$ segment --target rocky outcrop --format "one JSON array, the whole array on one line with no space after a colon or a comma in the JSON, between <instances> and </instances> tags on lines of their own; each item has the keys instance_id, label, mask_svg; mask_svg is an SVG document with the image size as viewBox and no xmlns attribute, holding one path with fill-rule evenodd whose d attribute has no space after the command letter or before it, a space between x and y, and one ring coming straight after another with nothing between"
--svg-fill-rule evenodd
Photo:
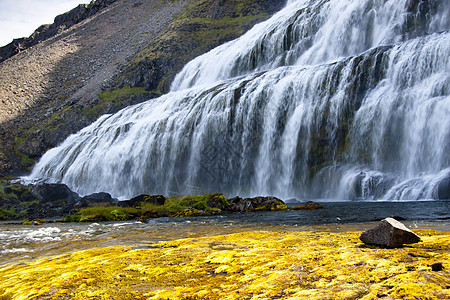
<instances>
[{"instance_id":1,"label":"rocky outcrop","mask_svg":"<svg viewBox=\"0 0 450 300\"><path fill-rule=\"evenodd\" d=\"M230 204L229 211L236 212L261 211L272 211L287 210L287 205L280 199L272 196L262 197L258 196L260 197L248 198L243 199L239 197L235 197L228 200Z\"/></svg>"},{"instance_id":2,"label":"rocky outcrop","mask_svg":"<svg viewBox=\"0 0 450 300\"><path fill-rule=\"evenodd\" d=\"M96 193L85 196L80 199L74 206L74 208L83 208L93 206L102 205L107 206L111 205L115 205L119 202L118 201L117 199L113 199L109 193L103 192L99 192L101 193Z\"/></svg>"},{"instance_id":3,"label":"rocky outcrop","mask_svg":"<svg viewBox=\"0 0 450 300\"><path fill-rule=\"evenodd\" d=\"M400 247L404 244L409 244L416 243L420 241L420 237L407 228L404 224L392 218L386 218L381 221L376 227L363 232L360 237L360 240L366 244L383 246L388 247Z\"/></svg>"},{"instance_id":4,"label":"rocky outcrop","mask_svg":"<svg viewBox=\"0 0 450 300\"><path fill-rule=\"evenodd\" d=\"M38 200L45 203L50 202L58 201L62 200L68 203L72 203L76 201L76 200L80 198L78 194L70 190L68 186L64 184L57 184L39 183L31 187L31 194Z\"/></svg>"},{"instance_id":5,"label":"rocky outcrop","mask_svg":"<svg viewBox=\"0 0 450 300\"><path fill-rule=\"evenodd\" d=\"M129 200L125 200L121 201L118 202L118 205L122 207L139 207L144 203L148 203L156 205L164 205L166 199L165 196L161 195L147 195L143 194L138 196L137 196Z\"/></svg>"},{"instance_id":6,"label":"rocky outcrop","mask_svg":"<svg viewBox=\"0 0 450 300\"><path fill-rule=\"evenodd\" d=\"M280 211L287 210L287 205L280 199L272 196L247 198L236 197L228 199L221 193L191 196L182 196L167 198L162 195L139 195L128 200L119 201L106 192L95 193L81 197L64 184L50 183L39 183L28 186L4 180L0 182L0 220L26 219L30 220L37 219L45 219L70 215L67 220L79 222L80 219L70 217L86 208L93 208L96 218L82 219L86 221L104 221L109 220L101 213L101 209L126 209L129 219L138 217L143 221L149 218L170 217L183 217L204 216L234 213L240 213L256 211Z\"/></svg>"}]
</instances>

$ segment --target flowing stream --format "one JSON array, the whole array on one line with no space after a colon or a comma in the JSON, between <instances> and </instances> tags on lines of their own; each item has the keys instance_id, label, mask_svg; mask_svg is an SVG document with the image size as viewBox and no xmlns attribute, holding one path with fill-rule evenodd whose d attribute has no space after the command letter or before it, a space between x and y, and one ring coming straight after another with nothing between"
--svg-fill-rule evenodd
<instances>
[{"instance_id":1,"label":"flowing stream","mask_svg":"<svg viewBox=\"0 0 450 300\"><path fill-rule=\"evenodd\" d=\"M274 195L282 198L363 199L403 200L449 198L450 158L450 2L445 0L428 1L410 0L290 0L284 9L268 20L257 25L240 38L220 46L188 63L176 77L169 94L124 109L115 114L103 116L44 155L27 179L61 181L80 194L107 191L115 197L123 199L142 194L186 194L222 191L226 196Z\"/></svg>"}]
</instances>

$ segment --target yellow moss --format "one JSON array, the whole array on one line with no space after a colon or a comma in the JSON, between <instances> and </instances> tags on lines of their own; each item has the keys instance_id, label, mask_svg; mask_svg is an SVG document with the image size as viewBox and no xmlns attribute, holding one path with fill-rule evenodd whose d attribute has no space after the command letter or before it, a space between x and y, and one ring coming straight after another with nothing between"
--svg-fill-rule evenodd
<instances>
[{"instance_id":1,"label":"yellow moss","mask_svg":"<svg viewBox=\"0 0 450 300\"><path fill-rule=\"evenodd\" d=\"M449 253L450 247L450 237L447 233L425 231L420 243L397 249L384 249L362 244L358 238L359 232L338 233L310 232L272 232L252 231L218 236L170 241L151 245L150 249L133 249L131 245L92 249L35 261L20 265L3 266L0 270L0 299L230 299L374 299L381 297L388 299L450 299L450 271ZM440 271L432 271L431 265L440 262L445 268Z\"/></svg>"}]
</instances>

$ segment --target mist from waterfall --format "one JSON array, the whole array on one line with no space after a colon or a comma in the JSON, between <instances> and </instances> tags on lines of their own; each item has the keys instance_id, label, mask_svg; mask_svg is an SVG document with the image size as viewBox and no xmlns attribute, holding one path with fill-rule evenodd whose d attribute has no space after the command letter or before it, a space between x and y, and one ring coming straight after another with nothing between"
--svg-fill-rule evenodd
<instances>
[{"instance_id":1,"label":"mist from waterfall","mask_svg":"<svg viewBox=\"0 0 450 300\"><path fill-rule=\"evenodd\" d=\"M436 199L439 186L450 179L450 5L449 1L315 0L288 1L286 8L252 29L240 38L220 46L188 63L176 77L168 94L102 117L94 123L68 138L59 146L48 151L34 168L28 179L33 180L44 178L51 181L61 181L81 194L106 191L119 198L129 198L142 193L183 194L221 191L227 196L273 195L285 198L378 199Z\"/></svg>"}]
</instances>

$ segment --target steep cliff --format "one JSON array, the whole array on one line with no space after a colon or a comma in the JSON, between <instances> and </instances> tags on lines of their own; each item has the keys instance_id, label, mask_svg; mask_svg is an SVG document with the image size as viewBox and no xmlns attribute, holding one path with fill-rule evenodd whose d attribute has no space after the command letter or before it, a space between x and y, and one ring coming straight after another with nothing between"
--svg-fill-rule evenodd
<instances>
[{"instance_id":1,"label":"steep cliff","mask_svg":"<svg viewBox=\"0 0 450 300\"><path fill-rule=\"evenodd\" d=\"M4 175L26 171L47 149L55 146L68 136L89 124L103 114L115 112L124 107L156 96L166 92L175 74L191 59L213 48L242 34L256 23L265 19L284 6L285 1L265 0L248 0L244 1L230 0L181 0L177 1L165 0L98 0L86 6L81 6L55 19L55 24L41 27L26 42L15 55L1 53L2 59L7 58L0 65L0 175Z\"/></svg>"}]
</instances>

